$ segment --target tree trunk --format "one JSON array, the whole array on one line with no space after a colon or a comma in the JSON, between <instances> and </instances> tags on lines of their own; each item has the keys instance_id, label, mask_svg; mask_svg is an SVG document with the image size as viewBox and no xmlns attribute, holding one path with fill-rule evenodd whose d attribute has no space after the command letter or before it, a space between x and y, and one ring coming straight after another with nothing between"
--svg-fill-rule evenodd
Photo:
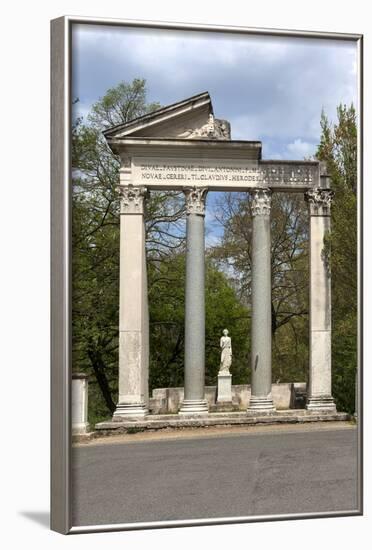
<instances>
[{"instance_id":1,"label":"tree trunk","mask_svg":"<svg viewBox=\"0 0 372 550\"><path fill-rule=\"evenodd\" d=\"M272 322L271 324L272 336L274 336L277 329L277 317L276 312L272 301L271 306L271 318Z\"/></svg>"},{"instance_id":2,"label":"tree trunk","mask_svg":"<svg viewBox=\"0 0 372 550\"><path fill-rule=\"evenodd\" d=\"M88 355L91 362L94 373L101 392L107 407L112 415L115 410L116 406L112 398L112 396L108 381L105 372L105 365L101 357L101 353L94 350L89 350Z\"/></svg>"}]
</instances>

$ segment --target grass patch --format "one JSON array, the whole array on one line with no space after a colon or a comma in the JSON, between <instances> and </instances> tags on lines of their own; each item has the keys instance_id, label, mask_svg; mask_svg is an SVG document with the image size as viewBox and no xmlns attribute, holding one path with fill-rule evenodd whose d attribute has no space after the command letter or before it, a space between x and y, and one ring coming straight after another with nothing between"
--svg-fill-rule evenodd
<instances>
[{"instance_id":1,"label":"grass patch","mask_svg":"<svg viewBox=\"0 0 372 550\"><path fill-rule=\"evenodd\" d=\"M139 433L140 432L144 432L145 430L145 428L139 427L129 427L128 429L127 427L126 433L131 434Z\"/></svg>"}]
</instances>

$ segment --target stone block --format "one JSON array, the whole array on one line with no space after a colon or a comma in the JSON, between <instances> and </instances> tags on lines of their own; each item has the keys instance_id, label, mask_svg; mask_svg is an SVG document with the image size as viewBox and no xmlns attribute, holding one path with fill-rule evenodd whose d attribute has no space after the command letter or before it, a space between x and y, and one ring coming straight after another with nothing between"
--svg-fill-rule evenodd
<instances>
[{"instance_id":1,"label":"stone block","mask_svg":"<svg viewBox=\"0 0 372 550\"><path fill-rule=\"evenodd\" d=\"M220 372L218 375L217 399L217 403L232 403L232 375L229 373L224 373Z\"/></svg>"},{"instance_id":2,"label":"stone block","mask_svg":"<svg viewBox=\"0 0 372 550\"><path fill-rule=\"evenodd\" d=\"M295 383L280 383L272 385L272 396L275 408L278 410L287 410L293 408L300 410L304 405L304 399L306 395L306 383L301 382ZM184 391L182 387L173 387L169 388L157 388L152 391L151 406L153 409L168 413L177 413L184 398ZM251 389L250 385L231 385L231 400L228 402L233 405L231 410L237 410L246 411L250 401L251 393ZM205 386L205 398L211 411L217 410L216 406L222 401L218 401L218 386Z\"/></svg>"},{"instance_id":3,"label":"stone block","mask_svg":"<svg viewBox=\"0 0 372 550\"><path fill-rule=\"evenodd\" d=\"M89 428L88 419L88 375L84 373L72 373L72 408L71 412L72 420L72 435L83 435L87 433Z\"/></svg>"}]
</instances>

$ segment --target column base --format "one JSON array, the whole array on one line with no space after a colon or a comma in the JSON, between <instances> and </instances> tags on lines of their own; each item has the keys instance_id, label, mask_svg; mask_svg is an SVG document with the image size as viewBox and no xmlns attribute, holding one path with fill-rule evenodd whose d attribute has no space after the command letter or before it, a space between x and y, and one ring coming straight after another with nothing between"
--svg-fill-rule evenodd
<instances>
[{"instance_id":1,"label":"column base","mask_svg":"<svg viewBox=\"0 0 372 550\"><path fill-rule=\"evenodd\" d=\"M119 421L123 418L143 419L145 417L149 414L149 410L144 403L135 403L131 404L123 403L118 403L116 409L113 414L113 421Z\"/></svg>"},{"instance_id":2,"label":"column base","mask_svg":"<svg viewBox=\"0 0 372 550\"><path fill-rule=\"evenodd\" d=\"M332 396L318 396L314 397L309 397L306 405L306 409L310 411L317 411L322 410L332 412L336 412L336 406L334 400Z\"/></svg>"},{"instance_id":3,"label":"column base","mask_svg":"<svg viewBox=\"0 0 372 550\"><path fill-rule=\"evenodd\" d=\"M251 396L249 404L247 411L248 414L253 414L256 412L263 412L272 413L277 411L273 403L273 400L271 395L265 397L261 397Z\"/></svg>"},{"instance_id":4,"label":"column base","mask_svg":"<svg viewBox=\"0 0 372 550\"><path fill-rule=\"evenodd\" d=\"M184 400L182 403L178 414L183 416L188 415L203 415L208 414L208 405L206 400Z\"/></svg>"},{"instance_id":5,"label":"column base","mask_svg":"<svg viewBox=\"0 0 372 550\"><path fill-rule=\"evenodd\" d=\"M84 435L88 433L89 431L89 423L87 422L83 423L75 424L72 425L72 435Z\"/></svg>"}]
</instances>

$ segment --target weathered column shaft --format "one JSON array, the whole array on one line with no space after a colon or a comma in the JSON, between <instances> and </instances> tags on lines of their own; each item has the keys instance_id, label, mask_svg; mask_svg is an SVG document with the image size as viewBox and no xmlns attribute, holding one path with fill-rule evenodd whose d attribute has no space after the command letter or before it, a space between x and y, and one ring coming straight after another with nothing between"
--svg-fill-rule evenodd
<instances>
[{"instance_id":1,"label":"weathered column shaft","mask_svg":"<svg viewBox=\"0 0 372 550\"><path fill-rule=\"evenodd\" d=\"M309 223L310 251L309 256L310 268L310 293L309 297L310 311L309 334L309 376L307 409L312 410L322 409L335 410L335 406L332 396L331 363L331 282L329 258L325 252L324 238L330 230L330 210L333 193L330 189L318 188L307 192L304 197L309 206Z\"/></svg>"},{"instance_id":2,"label":"weathered column shaft","mask_svg":"<svg viewBox=\"0 0 372 550\"><path fill-rule=\"evenodd\" d=\"M184 383L184 399L181 405L180 414L198 414L208 412L208 407L205 398L204 382L205 374L205 255L204 232L205 200L208 189L202 188L184 189L186 197L186 210L187 214L186 227L186 277L185 300L185 360Z\"/></svg>"},{"instance_id":3,"label":"weathered column shaft","mask_svg":"<svg viewBox=\"0 0 372 550\"><path fill-rule=\"evenodd\" d=\"M129 185L119 187L121 198L120 233L120 297L119 320L119 397L117 407L114 413L114 418L132 416L144 417L148 412L148 372L149 342L147 280L145 244L144 202L146 191L145 187L134 187Z\"/></svg>"},{"instance_id":4,"label":"weathered column shaft","mask_svg":"<svg viewBox=\"0 0 372 550\"><path fill-rule=\"evenodd\" d=\"M196 214L189 214L187 218L187 248L186 271L185 308L185 399L196 399L200 400L204 399L204 367L205 345L205 292L204 288L205 282L204 251L204 218Z\"/></svg>"},{"instance_id":5,"label":"weathered column shaft","mask_svg":"<svg viewBox=\"0 0 372 550\"><path fill-rule=\"evenodd\" d=\"M270 189L256 189L253 194L252 211L252 284L251 288L252 294L252 313L251 336L252 340L251 351L252 368L251 379L251 397L248 410L255 410L274 411L274 407L271 392L272 377L271 356L271 227L270 221L271 195Z\"/></svg>"}]
</instances>

